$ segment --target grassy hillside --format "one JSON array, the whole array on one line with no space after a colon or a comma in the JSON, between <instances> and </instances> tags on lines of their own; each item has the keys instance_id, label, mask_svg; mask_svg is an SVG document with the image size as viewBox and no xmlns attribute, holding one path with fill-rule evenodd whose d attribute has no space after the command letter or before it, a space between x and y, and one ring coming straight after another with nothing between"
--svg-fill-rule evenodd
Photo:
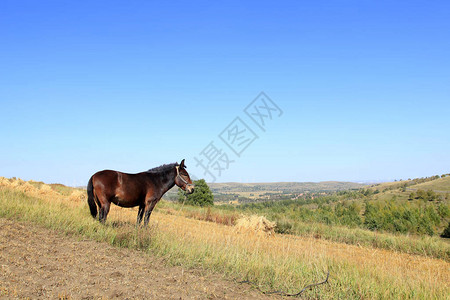
<instances>
[{"instance_id":1,"label":"grassy hillside","mask_svg":"<svg viewBox=\"0 0 450 300\"><path fill-rule=\"evenodd\" d=\"M257 231L240 232L233 227L211 222L206 222L184 217L185 210L190 208L171 203L161 203L152 216L150 228L136 229L134 225L137 212L135 209L123 209L113 206L107 222L104 226L91 218L84 196L77 190L62 193L52 186L42 185L38 188L29 183L22 181L0 180L0 216L22 221L31 222L69 234L101 241L106 241L114 245L147 251L163 256L169 262L187 267L194 266L221 273L237 280L252 280L264 290L283 290L289 292L298 292L301 287L324 279L326 272L330 270L330 279L328 284L307 291L304 296L308 298L335 299L371 299L392 298L443 299L447 297L450 291L448 279L450 275L450 264L444 260L393 251L360 245L351 245L323 240L318 237L284 235L274 234L270 235ZM447 251L444 244L433 244ZM340 231L352 236L355 231ZM325 227L322 232L327 232L334 227ZM403 236L399 241L405 242L408 237ZM413 239L414 244L421 241ZM398 239L395 235L389 239ZM431 241L425 241L424 246Z\"/></svg>"},{"instance_id":2,"label":"grassy hillside","mask_svg":"<svg viewBox=\"0 0 450 300\"><path fill-rule=\"evenodd\" d=\"M443 191L450 191L450 175L446 174L440 175L442 176L437 175L428 177L418 178L405 180L390 182L386 182L378 184L372 185L370 187L380 191L390 190L395 189L399 189L404 187L408 188L421 189L432 189L438 191L438 190Z\"/></svg>"},{"instance_id":3,"label":"grassy hillside","mask_svg":"<svg viewBox=\"0 0 450 300\"><path fill-rule=\"evenodd\" d=\"M409 188L418 189L428 190L429 189L433 190L437 192L446 192L450 193L450 176L446 176L446 177L418 184L410 186Z\"/></svg>"},{"instance_id":4,"label":"grassy hillside","mask_svg":"<svg viewBox=\"0 0 450 300\"><path fill-rule=\"evenodd\" d=\"M450 193L450 176L442 177L443 178L434 176L432 177L424 178L418 182L415 180L409 180L393 182L389 182L371 186L370 189L372 191L378 191L379 193L373 195L374 199L386 200L391 199L407 201L408 200L415 200L410 198L411 192L415 192L419 190L428 191L430 190L433 191L440 196L446 202L447 193ZM424 183L420 181L425 180Z\"/></svg>"}]
</instances>

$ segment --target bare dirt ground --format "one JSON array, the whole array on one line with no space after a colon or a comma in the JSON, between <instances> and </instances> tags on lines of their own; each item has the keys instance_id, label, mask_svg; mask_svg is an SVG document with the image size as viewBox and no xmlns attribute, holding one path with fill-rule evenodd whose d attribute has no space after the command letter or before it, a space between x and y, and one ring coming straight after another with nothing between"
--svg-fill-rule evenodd
<instances>
[{"instance_id":1,"label":"bare dirt ground","mask_svg":"<svg viewBox=\"0 0 450 300\"><path fill-rule=\"evenodd\" d=\"M177 266L168 266L162 259L134 250L115 248L107 244L88 240L80 240L73 237L64 236L53 231L24 223L20 223L0 218L0 299L22 298L39 299L201 299L263 299L268 298L247 285L239 284L226 280L216 274L209 274L200 270L187 270Z\"/></svg>"}]
</instances>

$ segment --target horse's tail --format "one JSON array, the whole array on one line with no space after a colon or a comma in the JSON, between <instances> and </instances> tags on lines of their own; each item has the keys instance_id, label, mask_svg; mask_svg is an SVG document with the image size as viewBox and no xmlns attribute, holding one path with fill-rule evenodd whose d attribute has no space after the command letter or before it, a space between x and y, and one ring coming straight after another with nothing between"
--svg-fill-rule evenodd
<instances>
[{"instance_id":1,"label":"horse's tail","mask_svg":"<svg viewBox=\"0 0 450 300\"><path fill-rule=\"evenodd\" d=\"M91 215L94 217L92 218L96 218L97 214L97 206L95 202L94 195L92 177L91 177L88 183L87 187L88 203L90 209Z\"/></svg>"}]
</instances>

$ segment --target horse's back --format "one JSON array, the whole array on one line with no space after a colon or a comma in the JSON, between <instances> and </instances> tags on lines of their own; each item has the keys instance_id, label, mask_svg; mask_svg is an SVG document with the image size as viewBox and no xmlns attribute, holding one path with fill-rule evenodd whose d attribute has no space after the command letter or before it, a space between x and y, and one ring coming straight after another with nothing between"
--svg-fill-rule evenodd
<instances>
[{"instance_id":1,"label":"horse's back","mask_svg":"<svg viewBox=\"0 0 450 300\"><path fill-rule=\"evenodd\" d=\"M107 184L111 185L112 183L117 182L118 172L113 170L105 170L95 173L92 177L94 186L96 185L96 181L98 183Z\"/></svg>"},{"instance_id":2,"label":"horse's back","mask_svg":"<svg viewBox=\"0 0 450 300\"><path fill-rule=\"evenodd\" d=\"M110 201L120 206L130 207L138 205L145 196L146 185L140 173L136 174L130 174L112 170L104 170L98 172L93 175L93 183L95 191L98 195L100 193Z\"/></svg>"}]
</instances>

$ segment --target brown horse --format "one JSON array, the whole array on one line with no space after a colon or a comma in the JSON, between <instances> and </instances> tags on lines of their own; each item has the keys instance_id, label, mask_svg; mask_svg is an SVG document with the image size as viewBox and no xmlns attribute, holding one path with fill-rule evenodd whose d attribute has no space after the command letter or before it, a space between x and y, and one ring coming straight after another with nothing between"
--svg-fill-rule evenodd
<instances>
[{"instance_id":1,"label":"brown horse","mask_svg":"<svg viewBox=\"0 0 450 300\"><path fill-rule=\"evenodd\" d=\"M133 174L122 173L118 171L106 170L95 173L90 179L87 187L88 201L91 214L95 219L97 215L97 205L99 208L99 222L105 222L110 208L111 202L121 207L132 207L139 206L137 218L137 226L141 223L145 211L144 225L148 224L150 216L155 206L164 194L176 184L188 194L194 192L194 186L185 168L184 158L180 164L174 163L160 166L141 173Z\"/></svg>"}]
</instances>

